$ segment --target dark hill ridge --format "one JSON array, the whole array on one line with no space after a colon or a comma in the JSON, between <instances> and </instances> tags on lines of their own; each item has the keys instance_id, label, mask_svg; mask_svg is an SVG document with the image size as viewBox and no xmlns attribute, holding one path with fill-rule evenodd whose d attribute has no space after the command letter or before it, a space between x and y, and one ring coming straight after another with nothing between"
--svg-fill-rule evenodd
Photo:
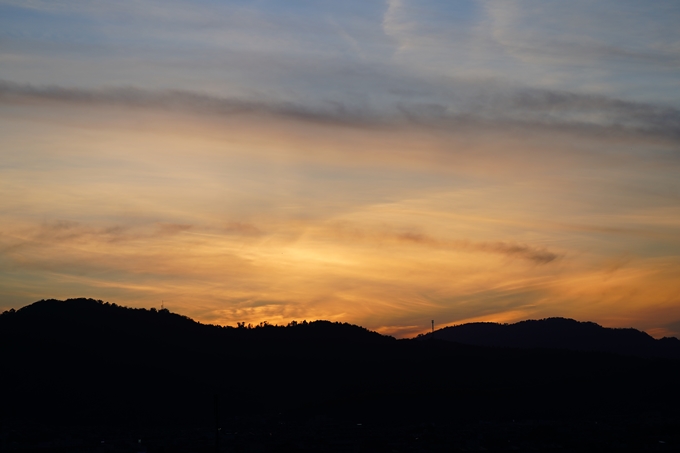
<instances>
[{"instance_id":1,"label":"dark hill ridge","mask_svg":"<svg viewBox=\"0 0 680 453\"><path fill-rule=\"evenodd\" d=\"M125 307L98 300L81 298L62 301L52 299L39 301L15 311L9 311L0 315L0 329L18 334L29 334L34 337L67 336L86 331L91 335L102 336L114 334L144 338L151 338L159 342L222 340L266 341L295 340L322 341L339 341L368 343L386 341L394 341L394 337L384 336L359 326L343 323L319 320L310 322L293 322L286 326L271 325L265 322L253 326L240 323L238 327L203 324L184 316L164 310Z\"/></svg>"},{"instance_id":2,"label":"dark hill ridge","mask_svg":"<svg viewBox=\"0 0 680 453\"><path fill-rule=\"evenodd\" d=\"M215 395L225 429L232 433L230 451L452 451L443 439L459 442L458 450L469 448L466 439L480 439L475 428L467 434L459 426L481 426L480 421L503 423L530 440L536 438L532 420L570 420L572 424L606 420L618 427L623 421L638 424L612 433L612 443L627 435L644 446L659 439L647 436L648 413L664 422L664 433L680 433L677 409L680 405L680 361L554 349L489 348L444 341L395 340L353 325L323 321L292 323L288 326L224 327L202 324L166 310L131 309L90 299L73 299L65 301L44 300L0 316L0 452L8 447L7 429L23 430L29 440L36 432L35 426L48 426L57 438L70 427L71 432L102 433L115 429L126 433L158 432L157 439L181 438L186 429L198 430L186 448L147 449L153 451L215 451L213 447L194 448L215 433ZM489 451L507 451L508 437L492 428L485 428L499 443ZM78 451L115 451L98 448L100 439L92 439L96 448ZM524 429L513 423L524 420Z\"/></svg>"},{"instance_id":3,"label":"dark hill ridge","mask_svg":"<svg viewBox=\"0 0 680 453\"><path fill-rule=\"evenodd\" d=\"M129 419L130 408L134 408L139 423L191 423L201 419L187 415L197 411L212 415L209 406L215 393L229 395L231 410L248 413L260 407L274 407L298 400L303 404L311 403L309 395L327 392L326 376L335 383L344 378L351 384L353 376L362 373L360 363L378 355L398 340L351 324L325 321L302 322L279 326L262 323L258 326L226 327L201 324L187 317L164 310L128 308L92 299L70 299L65 301L43 300L17 310L10 310L0 315L0 353L3 369L0 375L0 388L13 389L0 406L0 427L4 418L35 416L76 420L90 419L89 413L104 423ZM32 412L34 407L43 407L39 412Z\"/></svg>"},{"instance_id":4,"label":"dark hill ridge","mask_svg":"<svg viewBox=\"0 0 680 453\"><path fill-rule=\"evenodd\" d=\"M592 322L582 322L565 318L546 318L548 319L522 321L514 324L502 324L486 322L480 323L471 323L448 327L435 331L434 338L471 345L494 347L567 349L577 351L596 351L647 357L680 358L680 341L674 337L667 337L657 340L646 333L632 328L606 328ZM431 333L417 337L421 339L428 339L432 337Z\"/></svg>"}]
</instances>

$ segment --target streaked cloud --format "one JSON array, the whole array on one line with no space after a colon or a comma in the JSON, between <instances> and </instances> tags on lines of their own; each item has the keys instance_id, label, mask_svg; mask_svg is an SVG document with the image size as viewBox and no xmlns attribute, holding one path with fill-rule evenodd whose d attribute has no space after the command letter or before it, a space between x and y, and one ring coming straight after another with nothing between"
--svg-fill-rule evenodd
<instances>
[{"instance_id":1,"label":"streaked cloud","mask_svg":"<svg viewBox=\"0 0 680 453\"><path fill-rule=\"evenodd\" d=\"M539 264L546 264L560 258L559 254L550 251L542 247L533 247L526 244L497 241L493 242L474 242L464 239L442 239L417 231L395 231L395 229L384 226L379 230L365 230L341 223L332 227L330 233L339 237L356 241L366 241L372 243L393 243L424 246L440 250L456 250L492 253L529 260Z\"/></svg>"},{"instance_id":2,"label":"streaked cloud","mask_svg":"<svg viewBox=\"0 0 680 453\"><path fill-rule=\"evenodd\" d=\"M680 137L680 111L671 107L631 102L594 95L580 95L575 93L525 89L517 91L486 93L480 87L478 96L469 96L464 103L439 104L435 103L398 103L391 109L373 109L362 106L329 101L316 106L266 100L225 98L178 90L153 91L130 87L89 90L50 86L37 87L0 80L0 102L14 104L39 103L60 103L77 105L114 106L182 111L221 116L252 114L276 116L304 121L358 127L399 126L405 123L435 127L483 128L514 127L565 129L569 132L585 134L622 134L627 133L676 140Z\"/></svg>"}]
</instances>

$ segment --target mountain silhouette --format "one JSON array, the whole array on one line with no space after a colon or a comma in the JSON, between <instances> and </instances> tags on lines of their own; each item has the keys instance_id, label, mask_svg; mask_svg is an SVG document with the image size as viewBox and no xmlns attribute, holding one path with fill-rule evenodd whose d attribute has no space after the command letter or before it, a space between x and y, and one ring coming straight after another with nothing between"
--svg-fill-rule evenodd
<instances>
[{"instance_id":1,"label":"mountain silhouette","mask_svg":"<svg viewBox=\"0 0 680 453\"><path fill-rule=\"evenodd\" d=\"M0 386L13 389L0 410L0 414L10 418L21 415L86 420L92 416L106 423L129 418L128 411L133 408L141 423L178 423L186 421L186 413L196 412L210 414L210 410L194 407L211 401L215 393L228 394L231 409L248 413L297 400L310 403L309 394L326 394L326 377L336 381L346 374L349 384L353 379L351 375L360 372L359 363L398 340L350 324L326 321L301 322L278 326L262 323L256 326L228 327L201 324L187 317L164 310L133 309L90 299L71 299L66 301L43 300L17 310L0 314L0 349L6 369L0 376ZM43 408L38 414L25 412L36 405ZM342 368L348 360L353 366ZM189 417L191 423L201 418Z\"/></svg>"},{"instance_id":2,"label":"mountain silhouette","mask_svg":"<svg viewBox=\"0 0 680 453\"><path fill-rule=\"evenodd\" d=\"M394 341L394 337L387 337L355 325L328 321L294 322L286 326L271 325L265 322L255 326L248 326L239 324L240 328L201 324L185 316L173 313L166 309L158 310L154 309L130 308L91 299L71 299L64 301L51 299L39 301L13 312L6 312L0 318L0 326L5 334L27 335L29 331L32 338L76 338L73 336L98 337L100 341L134 339L170 345L211 342L218 340L269 341L273 343L283 340L336 341L368 343L386 341Z\"/></svg>"},{"instance_id":3,"label":"mountain silhouette","mask_svg":"<svg viewBox=\"0 0 680 453\"><path fill-rule=\"evenodd\" d=\"M479 443L480 436L498 443L483 446L488 450L507 448L509 440L490 427L500 423L519 438L536 439L535 423L566 423L578 429L581 424L608 421L613 442L627 436L636 442L649 438L649 420L656 420L654 433L663 433L667 442L678 429L676 413L680 403L680 360L630 356L595 351L483 347L435 339L396 340L355 325L326 321L294 322L282 327L263 323L253 326L225 327L203 324L167 310L132 309L91 299L45 300L0 315L0 388L3 392L0 407L0 450L50 451L33 442L38 432L49 432L42 437L62 439L67 431L93 449L65 447L58 451L139 451L134 449L100 449L98 438L112 433L140 433L157 439L155 451L216 451L206 439L222 439L231 451L447 451L448 442L459 442L457 449L470 449L465 442ZM536 448L545 450L553 434L542 434L547 440Z\"/></svg>"},{"instance_id":4,"label":"mountain silhouette","mask_svg":"<svg viewBox=\"0 0 680 453\"><path fill-rule=\"evenodd\" d=\"M644 332L631 328L606 328L592 322L581 322L566 318L549 318L538 320L527 320L512 324L503 324L487 322L471 323L443 328L434 332L434 338L471 345L494 347L525 348L540 348L563 349L579 351L595 351L649 357L680 358L680 340L674 337L667 337L657 340ZM420 335L418 339L431 339L433 334Z\"/></svg>"}]
</instances>

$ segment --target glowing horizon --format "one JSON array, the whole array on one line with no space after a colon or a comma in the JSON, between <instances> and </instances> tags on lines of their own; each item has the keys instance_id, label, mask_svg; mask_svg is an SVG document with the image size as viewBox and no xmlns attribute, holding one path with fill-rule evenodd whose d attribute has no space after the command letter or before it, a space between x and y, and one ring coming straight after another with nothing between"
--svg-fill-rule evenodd
<instances>
[{"instance_id":1,"label":"glowing horizon","mask_svg":"<svg viewBox=\"0 0 680 453\"><path fill-rule=\"evenodd\" d=\"M400 338L427 331L433 318L439 327L477 320L504 322L559 316L615 327L634 327L656 336L680 335L680 58L679 8L660 2L577 2L567 6L517 1L408 2L325 4L263 2L255 6L242 3L127 1L115 3L0 0L0 159L0 311L41 300L89 297L134 307L166 307L202 322L228 324L323 319L348 322Z\"/></svg>"}]
</instances>

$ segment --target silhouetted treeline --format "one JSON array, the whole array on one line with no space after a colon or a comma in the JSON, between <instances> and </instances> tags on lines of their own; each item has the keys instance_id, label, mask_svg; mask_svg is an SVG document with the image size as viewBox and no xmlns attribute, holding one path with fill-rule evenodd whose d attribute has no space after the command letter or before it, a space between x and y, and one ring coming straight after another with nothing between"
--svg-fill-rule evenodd
<instances>
[{"instance_id":1,"label":"silhouetted treeline","mask_svg":"<svg viewBox=\"0 0 680 453\"><path fill-rule=\"evenodd\" d=\"M422 423L510 423L514 420L598 420L647 415L671 421L680 406L680 361L552 349L489 348L442 341L395 340L353 325L322 321L294 323L287 326L227 327L204 325L166 310L131 309L88 299L75 299L66 301L45 300L0 316L0 354L2 358L0 427L26 423L53 426L76 425L122 427L135 431L152 427L212 427L215 422L215 395L219 395L221 418L232 421L244 417L260 417L280 423L316 419L380 426L418 426Z\"/></svg>"}]
</instances>

